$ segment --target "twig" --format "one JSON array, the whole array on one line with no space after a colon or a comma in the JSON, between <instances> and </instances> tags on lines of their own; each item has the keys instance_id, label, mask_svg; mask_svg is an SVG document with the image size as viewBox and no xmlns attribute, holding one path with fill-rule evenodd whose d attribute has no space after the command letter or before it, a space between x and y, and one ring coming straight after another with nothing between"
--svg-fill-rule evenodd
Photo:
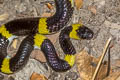
<instances>
[{"instance_id":1,"label":"twig","mask_svg":"<svg viewBox=\"0 0 120 80\"><path fill-rule=\"evenodd\" d=\"M110 37L107 42L105 46L101 57L99 61L95 71L93 75L92 80L95 80L96 77L100 68L101 64L103 60L107 50L112 38Z\"/></svg>"},{"instance_id":2,"label":"twig","mask_svg":"<svg viewBox=\"0 0 120 80\"><path fill-rule=\"evenodd\" d=\"M111 66L109 65L111 65L110 61L111 63L110 59L111 55L110 56L110 51L111 47L109 47L108 50L108 65L106 77L109 76L110 72L110 70Z\"/></svg>"}]
</instances>

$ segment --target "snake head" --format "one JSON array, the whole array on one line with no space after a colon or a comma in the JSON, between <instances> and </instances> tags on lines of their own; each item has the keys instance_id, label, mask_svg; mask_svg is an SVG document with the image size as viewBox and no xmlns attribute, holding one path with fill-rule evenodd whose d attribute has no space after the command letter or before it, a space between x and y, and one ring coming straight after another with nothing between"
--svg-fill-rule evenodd
<instances>
[{"instance_id":1,"label":"snake head","mask_svg":"<svg viewBox=\"0 0 120 80\"><path fill-rule=\"evenodd\" d=\"M93 38L94 33L93 32L92 30L87 27L83 25L81 26L83 27L78 27L80 28L76 30L77 34L79 37L79 38L84 39L90 40L89 39Z\"/></svg>"}]
</instances>

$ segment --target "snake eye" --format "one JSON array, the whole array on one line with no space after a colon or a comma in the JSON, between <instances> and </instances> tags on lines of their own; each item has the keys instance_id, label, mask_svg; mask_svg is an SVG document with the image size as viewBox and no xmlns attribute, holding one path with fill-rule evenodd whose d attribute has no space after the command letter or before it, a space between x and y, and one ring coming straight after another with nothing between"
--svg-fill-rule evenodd
<instances>
[{"instance_id":1,"label":"snake eye","mask_svg":"<svg viewBox=\"0 0 120 80\"><path fill-rule=\"evenodd\" d=\"M84 26L80 27L77 31L77 35L82 39L89 39L93 38L94 33L93 32L92 30Z\"/></svg>"}]
</instances>

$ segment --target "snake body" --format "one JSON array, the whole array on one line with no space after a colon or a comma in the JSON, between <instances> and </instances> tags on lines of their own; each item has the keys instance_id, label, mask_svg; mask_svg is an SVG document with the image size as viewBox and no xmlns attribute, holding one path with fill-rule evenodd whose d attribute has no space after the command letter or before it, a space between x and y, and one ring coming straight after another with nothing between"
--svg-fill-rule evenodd
<instances>
[{"instance_id":1,"label":"snake body","mask_svg":"<svg viewBox=\"0 0 120 80\"><path fill-rule=\"evenodd\" d=\"M59 36L59 42L62 49L65 54L65 56L64 60L60 59L57 55L56 51L53 45L49 40L45 40L45 43L42 44L41 49L45 55L48 62L52 69L58 72L66 71L68 70L74 65L75 61L75 57L76 51L73 45L70 40L70 38L77 39L88 39L88 40L92 38L94 33L93 32L92 30L88 28L83 25L79 24L72 24L72 25L67 27L62 30Z\"/></svg>"},{"instance_id":2,"label":"snake body","mask_svg":"<svg viewBox=\"0 0 120 80\"><path fill-rule=\"evenodd\" d=\"M82 27L81 26L77 24L78 25L73 25L66 28L61 31L60 37L59 39L61 47L65 53L65 57L64 60L59 58L54 47L54 46L51 41L44 36L46 34L52 34L57 32L63 28L68 22L72 16L73 12L73 7L72 0L55 0L56 9L56 13L51 17L47 18L35 17L37 18L26 18L13 20L8 22L8 23L1 25L0 30L0 72L7 73L5 74L10 74L15 72L23 68L27 63L29 59L29 57L32 51L36 48L41 49L41 50L44 54L46 58L48 63L52 69L59 72L68 70L73 66L75 57L74 56L74 55L76 52L71 42L70 43L70 38L77 38L77 39L81 38L85 39L92 38L93 34L93 32L89 29L87 27L86 31L83 29L78 27ZM13 39L17 37L18 36L27 36L21 43L19 48L15 56L11 58L8 56L7 55L7 48ZM84 34L84 38L83 36Z\"/></svg>"}]
</instances>

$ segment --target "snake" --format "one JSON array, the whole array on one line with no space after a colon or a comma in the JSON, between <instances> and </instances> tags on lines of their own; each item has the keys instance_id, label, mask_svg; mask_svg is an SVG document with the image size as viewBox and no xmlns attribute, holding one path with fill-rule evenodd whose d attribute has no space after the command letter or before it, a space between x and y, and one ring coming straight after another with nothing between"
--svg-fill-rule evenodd
<instances>
[{"instance_id":1,"label":"snake","mask_svg":"<svg viewBox=\"0 0 120 80\"><path fill-rule=\"evenodd\" d=\"M79 24L74 24L66 28L64 28L68 23L71 20L74 8L73 4L73 0L54 0L56 7L56 11L54 15L50 17L46 18L47 17L42 17L26 18L16 19L8 22L0 26L0 72L7 74L11 74L22 69L27 63L29 59L31 52L35 49L39 49L43 52L50 67L54 70L58 72L61 72L69 70L74 64L75 60L75 56L73 55L77 52L76 51L70 40L70 38L77 39L90 39L93 37L93 33L90 29ZM59 42L65 54L65 58L64 59L60 59L57 54L54 46L50 40L46 37L43 35L47 35L56 33L60 31L62 29L63 29L59 37ZM22 41L17 52L16 53L14 57L12 57L8 56L7 50L13 40L14 39L20 36L26 36Z\"/></svg>"}]
</instances>

